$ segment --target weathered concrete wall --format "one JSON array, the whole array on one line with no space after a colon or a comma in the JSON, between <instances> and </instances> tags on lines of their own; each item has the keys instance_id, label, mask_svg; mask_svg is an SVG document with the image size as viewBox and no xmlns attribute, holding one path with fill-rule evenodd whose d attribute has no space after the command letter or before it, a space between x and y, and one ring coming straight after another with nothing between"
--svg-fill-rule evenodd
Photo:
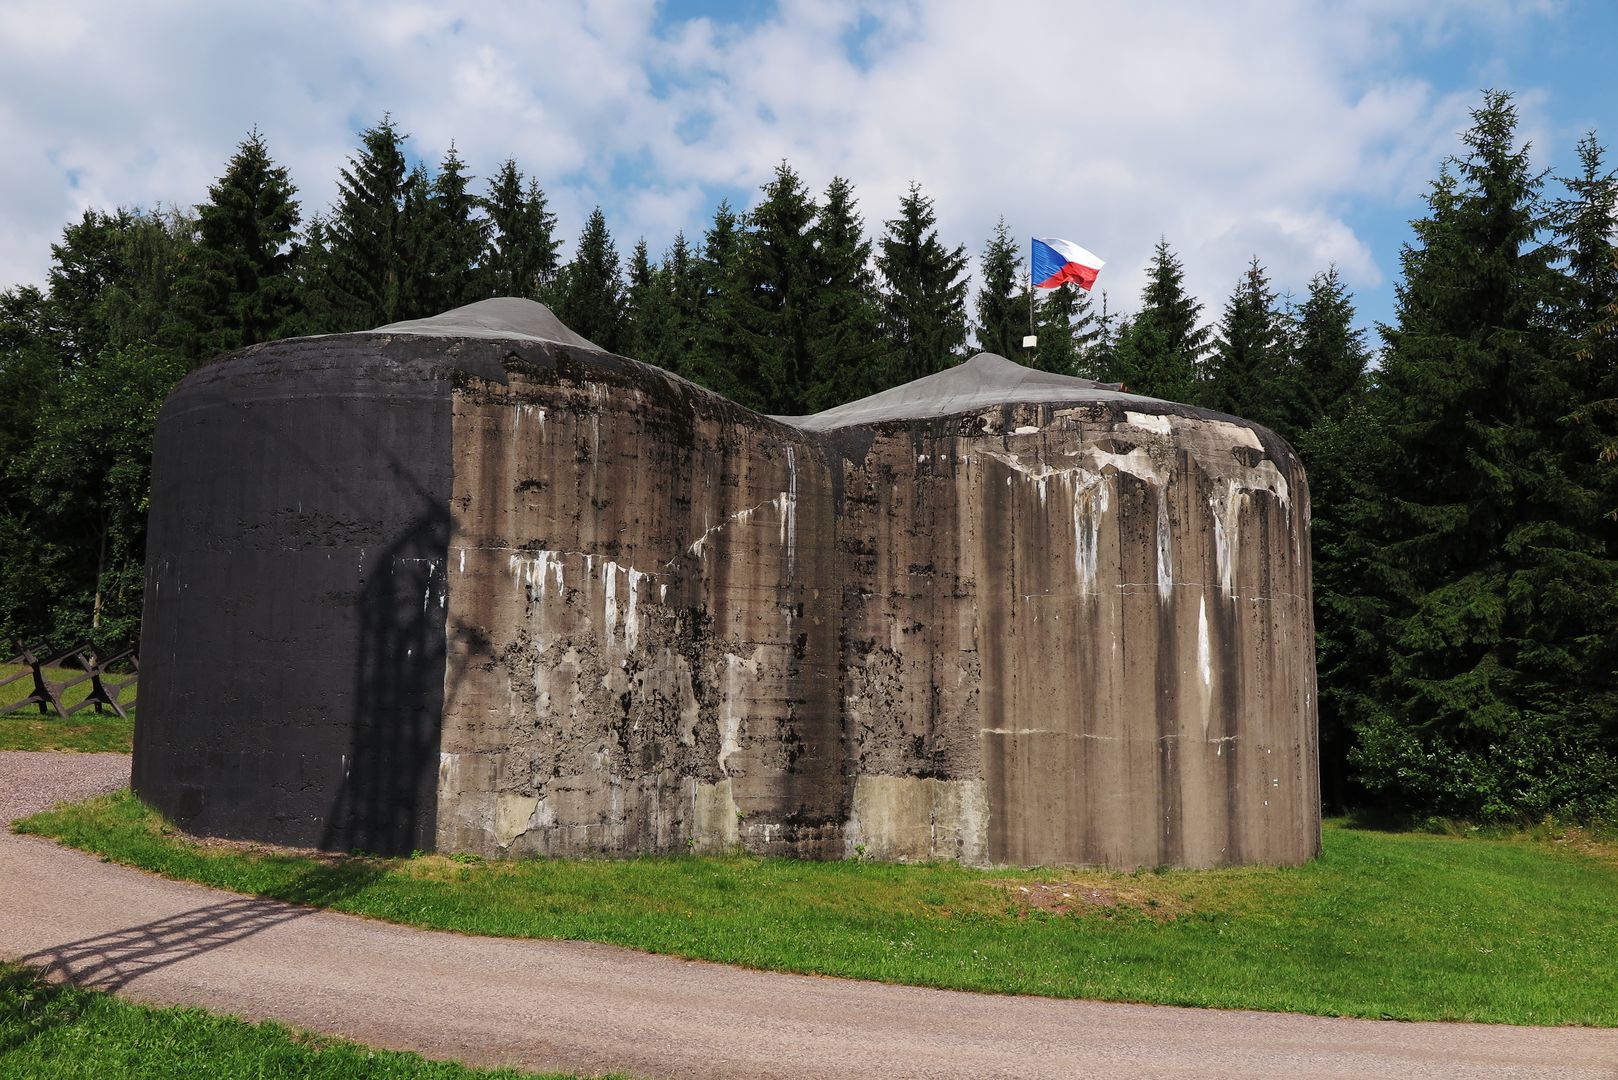
<instances>
[{"instance_id":1,"label":"weathered concrete wall","mask_svg":"<svg viewBox=\"0 0 1618 1080\"><path fill-rule=\"evenodd\" d=\"M850 462L842 542L856 560L846 608L847 713L858 755L854 836L879 855L1027 864L1076 862L1131 866L1303 861L1318 849L1318 798L1313 695L1313 636L1308 590L1307 497L1300 468L1282 444L1242 423L1101 404L1016 407L883 431L859 467ZM864 790L874 804L906 807L894 819L865 807ZM936 805L927 816L904 800Z\"/></svg>"},{"instance_id":2,"label":"weathered concrete wall","mask_svg":"<svg viewBox=\"0 0 1618 1080\"><path fill-rule=\"evenodd\" d=\"M439 794L439 845L493 853L685 850L688 841L715 850L743 839L754 850L840 855L845 802L835 599L838 589L831 476L824 453L805 437L646 367L559 355L514 367L506 383L477 382L456 395L449 675Z\"/></svg>"},{"instance_id":3,"label":"weathered concrete wall","mask_svg":"<svg viewBox=\"0 0 1618 1080\"><path fill-rule=\"evenodd\" d=\"M319 685L297 691L320 700L384 638L406 646L389 664L411 687L437 677L441 696L384 699L406 732L411 777L433 750L437 784L410 808L409 845L504 855L743 849L814 857L953 858L972 863L1228 864L1301 862L1317 851L1319 832L1306 483L1294 455L1269 433L1236 420L1028 371L992 357L857 406L784 423L756 415L657 370L604 354L553 328L546 340L463 324L277 345L214 370L221 417L254 393L254 371L317 348L352 353L354 384L421 363L431 419L419 430L315 445L303 473L272 484L276 506L331 468L358 468L385 489L412 475L415 518L366 510L391 569L425 559L420 609L365 591L379 564L315 545L262 566L228 555L231 583L210 571L215 594L283 598L179 609L160 596L210 549L232 553L262 534L284 549L292 519L236 514L202 522L218 484L173 462L199 436L172 401L162 421L145 658L159 695L136 748L140 791L167 809L184 798L230 809L192 828L310 843L311 831L263 814L299 783L301 806L361 797L335 751L378 723L301 705L287 729L284 691L234 703L226 728L206 733L193 717L230 692L187 657L228 621L232 643L200 653L222 667L252 632L266 674L324 656ZM209 452L246 467L291 419L276 415L262 438L225 426ZM185 746L239 747L243 769L227 784L181 762ZM297 398L372 399L309 378L293 363L280 377ZM398 555L433 505L431 543ZM340 594L360 597L348 622L326 610ZM312 841L351 847L350 834L331 830ZM375 471L386 460L410 464L398 477ZM268 759L274 782L245 766Z\"/></svg>"}]
</instances>

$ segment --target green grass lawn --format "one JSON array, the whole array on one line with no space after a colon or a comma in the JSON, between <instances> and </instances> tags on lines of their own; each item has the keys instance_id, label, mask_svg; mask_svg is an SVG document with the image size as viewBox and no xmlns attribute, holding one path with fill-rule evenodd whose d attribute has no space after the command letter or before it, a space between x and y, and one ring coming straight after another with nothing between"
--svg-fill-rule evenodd
<instances>
[{"instance_id":1,"label":"green grass lawn","mask_svg":"<svg viewBox=\"0 0 1618 1080\"><path fill-rule=\"evenodd\" d=\"M83 710L66 722L52 710L43 716L32 705L21 711L0 715L0 750L132 751L134 711L130 710L129 719L122 719L110 711L98 714L92 709ZM27 697L33 690L32 679L22 679L0 688L0 706L8 705ZM83 700L91 689L87 681L67 691L65 701L71 705ZM46 669L46 677L56 684L82 672L72 669ZM22 666L0 664L0 680L25 670ZM139 686L129 686L120 693L120 702L135 697Z\"/></svg>"},{"instance_id":2,"label":"green grass lawn","mask_svg":"<svg viewBox=\"0 0 1618 1080\"><path fill-rule=\"evenodd\" d=\"M193 1009L155 1008L123 1002L106 994L47 982L25 968L0 963L0 1076L48 1080L119 1078L156 1080L257 1077L293 1080L462 1080L530 1077L535 1074L467 1068L456 1064L430 1061L413 1054L373 1050L349 1042L310 1035L273 1023L254 1024Z\"/></svg>"},{"instance_id":3,"label":"green grass lawn","mask_svg":"<svg viewBox=\"0 0 1618 1080\"><path fill-rule=\"evenodd\" d=\"M1322 858L1304 867L1122 873L1090 871L980 871L947 864L816 863L739 856L491 862L430 855L407 859L317 858L188 840L125 792L36 815L16 827L167 876L424 927L491 935L589 940L752 967L983 991L1375 1017L1618 1026L1618 857L1600 845L1378 832L1328 824Z\"/></svg>"}]
</instances>

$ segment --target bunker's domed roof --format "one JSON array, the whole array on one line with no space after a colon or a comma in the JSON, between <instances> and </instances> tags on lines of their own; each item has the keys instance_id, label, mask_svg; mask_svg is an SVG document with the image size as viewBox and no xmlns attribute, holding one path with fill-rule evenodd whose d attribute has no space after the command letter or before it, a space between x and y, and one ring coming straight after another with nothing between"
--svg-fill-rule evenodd
<instances>
[{"instance_id":1,"label":"bunker's domed roof","mask_svg":"<svg viewBox=\"0 0 1618 1080\"><path fill-rule=\"evenodd\" d=\"M937 373L813 415L792 417L779 416L773 418L811 432L894 421L926 419L993 407L1009 403L1067 403L1087 401L1114 400L1140 404L1158 400L1124 392L1120 386L1025 367L997 354L982 352L963 363Z\"/></svg>"},{"instance_id":2,"label":"bunker's domed roof","mask_svg":"<svg viewBox=\"0 0 1618 1080\"><path fill-rule=\"evenodd\" d=\"M546 305L527 299L515 297L500 297L476 302L427 318L390 323L362 333L540 341L601 351L599 347L567 327Z\"/></svg>"}]
</instances>

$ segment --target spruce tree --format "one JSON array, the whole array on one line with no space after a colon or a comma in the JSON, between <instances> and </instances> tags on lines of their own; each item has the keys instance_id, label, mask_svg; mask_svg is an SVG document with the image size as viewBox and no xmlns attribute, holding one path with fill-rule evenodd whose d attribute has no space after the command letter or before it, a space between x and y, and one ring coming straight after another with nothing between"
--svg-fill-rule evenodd
<instances>
[{"instance_id":1,"label":"spruce tree","mask_svg":"<svg viewBox=\"0 0 1618 1080\"><path fill-rule=\"evenodd\" d=\"M1163 239L1155 247L1142 307L1129 324L1127 332L1120 332L1113 364L1115 377L1133 392L1179 402L1198 403L1201 393L1200 379L1202 363L1208 349L1210 332L1199 324L1202 305L1184 290L1182 265Z\"/></svg>"},{"instance_id":2,"label":"spruce tree","mask_svg":"<svg viewBox=\"0 0 1618 1080\"><path fill-rule=\"evenodd\" d=\"M1568 672L1566 709L1570 726L1599 747L1589 756L1618 760L1618 242L1618 179L1605 163L1605 151L1591 133L1578 143L1579 175L1562 180L1568 195L1554 203L1551 216L1563 265L1560 294L1554 309L1559 338L1553 399L1545 404L1551 413L1566 412L1550 434L1557 439L1554 454L1568 485L1559 502L1561 526L1566 535L1560 558L1544 560L1536 585L1543 591L1545 622L1537 636L1549 638L1561 656L1561 667ZM1613 808L1618 810L1618 777L1608 797ZM1601 812L1588 804L1581 809L1590 814Z\"/></svg>"},{"instance_id":3,"label":"spruce tree","mask_svg":"<svg viewBox=\"0 0 1618 1080\"><path fill-rule=\"evenodd\" d=\"M977 318L974 328L978 349L1019 361L1023 357L1022 338L1031 332L1029 298L1021 270L1020 247L1013 239L1005 220L1001 216L980 260L980 283L975 305Z\"/></svg>"},{"instance_id":4,"label":"spruce tree","mask_svg":"<svg viewBox=\"0 0 1618 1080\"><path fill-rule=\"evenodd\" d=\"M489 184L489 194L480 202L488 217L487 247L482 259L485 296L513 296L550 302L555 299L551 292L558 272L560 243L554 236L556 217L549 211L547 199L536 180L527 183L511 158L502 164Z\"/></svg>"},{"instance_id":5,"label":"spruce tree","mask_svg":"<svg viewBox=\"0 0 1618 1080\"><path fill-rule=\"evenodd\" d=\"M363 330L400 319L400 227L410 174L402 146L406 138L386 114L378 125L362 133L360 148L340 174L338 200L325 224L329 250L328 288L336 330Z\"/></svg>"},{"instance_id":6,"label":"spruce tree","mask_svg":"<svg viewBox=\"0 0 1618 1080\"><path fill-rule=\"evenodd\" d=\"M1370 561L1375 552L1346 518L1345 509L1356 498L1367 501L1375 496L1367 478L1378 474L1376 420L1365 405L1367 354L1363 330L1356 327L1353 301L1334 268L1312 278L1307 296L1297 313L1283 399L1287 420L1277 430L1294 444L1308 469L1319 699L1320 763L1324 801L1335 810L1345 809L1353 798L1348 761L1354 719L1370 711L1365 671L1355 671L1354 660L1376 646L1359 614Z\"/></svg>"},{"instance_id":7,"label":"spruce tree","mask_svg":"<svg viewBox=\"0 0 1618 1080\"><path fill-rule=\"evenodd\" d=\"M819 286L812 228L818 208L795 171L783 161L762 189L762 199L748 216L749 227L738 250L748 301L740 327L740 342L749 354L746 363L756 374L762 411L774 414L801 414L815 367L810 350L812 307Z\"/></svg>"},{"instance_id":8,"label":"spruce tree","mask_svg":"<svg viewBox=\"0 0 1618 1080\"><path fill-rule=\"evenodd\" d=\"M1579 669L1578 629L1558 611L1571 598L1548 585L1588 563L1593 551L1567 508L1580 494L1548 445L1562 413L1554 338L1547 313L1557 292L1551 248L1538 240L1545 220L1540 178L1516 140L1516 113L1508 94L1490 92L1464 136L1467 155L1446 165L1428 196L1429 216L1415 223L1416 243L1405 248L1394 326L1382 328L1387 344L1373 402L1379 429L1377 486L1349 506L1351 524L1376 548L1369 565L1368 640L1381 646L1359 665L1376 690L1380 709L1359 725L1354 757L1365 783L1383 796L1444 813L1486 817L1519 817L1575 808L1618 786L1612 755L1598 753L1599 725L1579 702L1592 687Z\"/></svg>"},{"instance_id":9,"label":"spruce tree","mask_svg":"<svg viewBox=\"0 0 1618 1080\"><path fill-rule=\"evenodd\" d=\"M655 363L652 357L659 354L661 336L666 328L670 306L664 290L664 281L651 261L645 239L641 238L636 243L629 261L625 296L623 338L625 355L644 362Z\"/></svg>"},{"instance_id":10,"label":"spruce tree","mask_svg":"<svg viewBox=\"0 0 1618 1080\"><path fill-rule=\"evenodd\" d=\"M947 250L939 240L932 200L922 194L919 184L913 183L901 201L899 216L885 222L885 232L878 242L877 268L881 276L884 329L894 353L898 381L910 381L939 371L961 360L967 334L965 304L967 259L963 245Z\"/></svg>"},{"instance_id":11,"label":"spruce tree","mask_svg":"<svg viewBox=\"0 0 1618 1080\"><path fill-rule=\"evenodd\" d=\"M1569 194L1554 205L1553 219L1565 266L1563 286L1556 311L1565 346L1562 366L1570 402L1571 454L1584 465L1591 487L1602 492L1602 510L1608 516L1618 512L1618 469L1610 468L1618 459L1618 354L1610 320L1613 303L1618 302L1618 249L1614 242L1614 223L1618 218L1618 180L1605 165L1605 151L1591 134L1579 142L1580 175L1562 180Z\"/></svg>"},{"instance_id":12,"label":"spruce tree","mask_svg":"<svg viewBox=\"0 0 1618 1080\"><path fill-rule=\"evenodd\" d=\"M1321 773L1323 803L1337 811L1363 802L1363 789L1350 762L1358 727L1382 711L1376 683L1388 643L1382 638L1387 603L1370 586L1384 553L1363 517L1379 498L1388 441L1378 414L1362 396L1345 398L1338 411L1322 416L1298 437L1297 449L1308 471Z\"/></svg>"},{"instance_id":13,"label":"spruce tree","mask_svg":"<svg viewBox=\"0 0 1618 1080\"><path fill-rule=\"evenodd\" d=\"M255 128L238 146L221 177L210 187L208 201L198 206L198 242L178 285L178 318L185 355L193 362L286 334L298 302L293 266L298 254L294 242L301 215L287 168L276 165L262 136Z\"/></svg>"},{"instance_id":14,"label":"spruce tree","mask_svg":"<svg viewBox=\"0 0 1618 1080\"><path fill-rule=\"evenodd\" d=\"M1087 336L1080 353L1077 372L1080 376L1103 382L1121 382L1117 372L1117 343L1128 324L1110 309L1108 293L1103 290L1101 294L1100 312L1094 315L1093 336Z\"/></svg>"},{"instance_id":15,"label":"spruce tree","mask_svg":"<svg viewBox=\"0 0 1618 1080\"><path fill-rule=\"evenodd\" d=\"M1279 308L1263 267L1255 256L1227 302L1208 363L1200 402L1210 407L1277 429L1284 428L1287 418L1288 335L1285 315Z\"/></svg>"},{"instance_id":16,"label":"spruce tree","mask_svg":"<svg viewBox=\"0 0 1618 1080\"><path fill-rule=\"evenodd\" d=\"M291 269L294 285L295 307L288 320L285 331L287 337L337 332L340 328L339 301L333 280L333 263L327 217L317 212L310 217L304 229Z\"/></svg>"},{"instance_id":17,"label":"spruce tree","mask_svg":"<svg viewBox=\"0 0 1618 1080\"><path fill-rule=\"evenodd\" d=\"M764 399L744 336L750 313L749 287L743 271L741 248L746 239L739 220L727 201L721 201L705 234L702 254L696 268L700 313L695 345L680 374L722 395L751 408L761 407Z\"/></svg>"},{"instance_id":18,"label":"spruce tree","mask_svg":"<svg viewBox=\"0 0 1618 1080\"><path fill-rule=\"evenodd\" d=\"M1365 332L1354 325L1355 314L1353 300L1334 266L1311 279L1308 294L1297 314L1289 373L1286 418L1283 433L1290 437L1308 430L1324 418L1340 418L1349 406L1362 399L1366 386L1366 372L1370 356L1364 341Z\"/></svg>"},{"instance_id":19,"label":"spruce tree","mask_svg":"<svg viewBox=\"0 0 1618 1080\"><path fill-rule=\"evenodd\" d=\"M470 190L472 177L467 174L465 163L452 143L431 182L428 199L430 244L426 260L428 283L424 290L429 315L471 303L485 296L483 274L479 263L487 246L490 229L488 220L479 214L480 201Z\"/></svg>"},{"instance_id":20,"label":"spruce tree","mask_svg":"<svg viewBox=\"0 0 1618 1080\"><path fill-rule=\"evenodd\" d=\"M836 176L828 184L811 231L816 279L810 298L809 337L814 369L800 408L807 412L816 412L875 393L888 385L888 358L881 332L881 311L870 266L871 248L858 213L851 183Z\"/></svg>"},{"instance_id":21,"label":"spruce tree","mask_svg":"<svg viewBox=\"0 0 1618 1080\"><path fill-rule=\"evenodd\" d=\"M592 212L580 236L573 261L565 268L558 283L557 315L573 330L609 352L618 352L623 345L624 289L618 255L601 209L597 206Z\"/></svg>"},{"instance_id":22,"label":"spruce tree","mask_svg":"<svg viewBox=\"0 0 1618 1080\"><path fill-rule=\"evenodd\" d=\"M419 162L410 171L406 179L396 230L394 261L394 297L390 320L416 319L439 313L447 306L442 301L439 280L435 273L438 255L443 237L431 200L432 179Z\"/></svg>"},{"instance_id":23,"label":"spruce tree","mask_svg":"<svg viewBox=\"0 0 1618 1080\"><path fill-rule=\"evenodd\" d=\"M697 346L701 301L697 254L692 250L683 232L677 232L673 243L654 271L653 289L662 312L662 323L654 328L646 348L645 361L684 376L691 366Z\"/></svg>"}]
</instances>

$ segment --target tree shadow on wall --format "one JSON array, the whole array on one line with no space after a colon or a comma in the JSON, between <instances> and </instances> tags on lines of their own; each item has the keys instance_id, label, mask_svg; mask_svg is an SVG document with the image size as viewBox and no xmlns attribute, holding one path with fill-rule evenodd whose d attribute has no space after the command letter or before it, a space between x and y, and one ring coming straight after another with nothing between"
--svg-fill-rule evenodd
<instances>
[{"instance_id":1,"label":"tree shadow on wall","mask_svg":"<svg viewBox=\"0 0 1618 1080\"><path fill-rule=\"evenodd\" d=\"M320 845L323 849L391 854L431 849L434 843L439 740L444 697L447 552L450 523L448 509L424 499L428 507L403 534L366 567L360 603L360 621L355 663L350 750L344 759L344 775Z\"/></svg>"}]
</instances>

